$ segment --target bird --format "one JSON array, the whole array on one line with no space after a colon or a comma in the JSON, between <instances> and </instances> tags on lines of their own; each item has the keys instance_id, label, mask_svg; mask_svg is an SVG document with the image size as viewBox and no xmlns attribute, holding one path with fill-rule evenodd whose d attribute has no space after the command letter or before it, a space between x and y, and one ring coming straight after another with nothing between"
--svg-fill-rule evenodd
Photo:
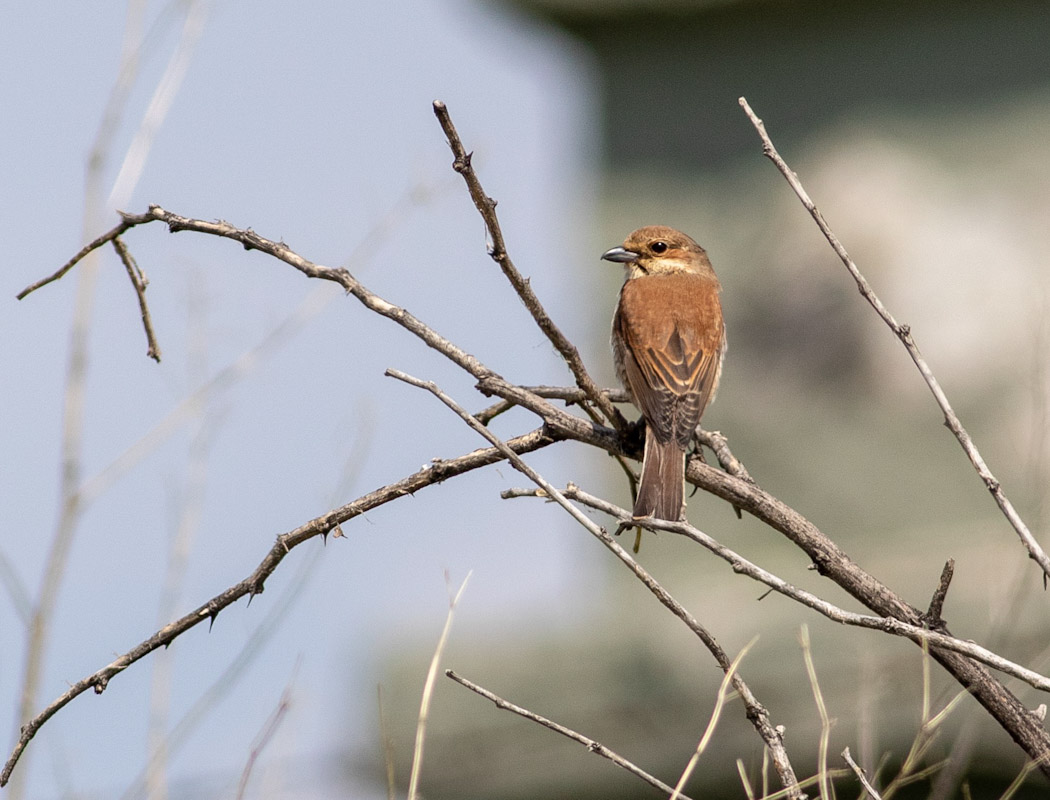
<instances>
[{"instance_id":1,"label":"bird","mask_svg":"<svg viewBox=\"0 0 1050 800\"><path fill-rule=\"evenodd\" d=\"M637 519L649 517L674 522L684 519L685 454L706 407L715 399L727 343L720 299L721 287L705 251L689 236L673 228L655 225L635 229L620 246L605 251L601 259L623 264L626 273L613 319L611 339L616 373L644 420L646 433L642 471L632 516Z\"/></svg>"}]
</instances>

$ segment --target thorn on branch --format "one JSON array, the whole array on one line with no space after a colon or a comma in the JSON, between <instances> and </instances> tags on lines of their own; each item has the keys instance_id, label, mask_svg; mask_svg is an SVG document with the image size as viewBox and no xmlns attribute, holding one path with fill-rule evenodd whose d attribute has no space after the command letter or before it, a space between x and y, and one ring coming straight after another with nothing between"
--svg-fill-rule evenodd
<instances>
[{"instance_id":1,"label":"thorn on branch","mask_svg":"<svg viewBox=\"0 0 1050 800\"><path fill-rule=\"evenodd\" d=\"M928 610L924 616L924 621L927 627L934 630L946 630L946 623L942 617L943 606L954 572L954 559L949 558L943 568L938 585L932 597Z\"/></svg>"}]
</instances>

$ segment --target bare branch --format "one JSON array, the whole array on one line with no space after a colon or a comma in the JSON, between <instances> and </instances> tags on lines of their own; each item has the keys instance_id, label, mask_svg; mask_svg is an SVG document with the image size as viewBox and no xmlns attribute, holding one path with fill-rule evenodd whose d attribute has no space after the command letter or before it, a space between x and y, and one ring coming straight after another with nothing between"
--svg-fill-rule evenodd
<instances>
[{"instance_id":1,"label":"bare branch","mask_svg":"<svg viewBox=\"0 0 1050 800\"><path fill-rule=\"evenodd\" d=\"M463 176L473 201L484 221L491 239L490 257L498 264L541 330L547 337L565 361L588 400L598 407L617 430L622 430L628 425L623 416L601 392L587 372L577 349L552 321L532 289L528 280L523 277L514 265L507 251L495 209L497 202L485 193L471 163L472 153L466 152L443 101L434 101L433 108L455 158L453 165L454 170Z\"/></svg>"},{"instance_id":2,"label":"bare branch","mask_svg":"<svg viewBox=\"0 0 1050 800\"><path fill-rule=\"evenodd\" d=\"M615 764L665 793L669 795L674 794L674 789L596 741L540 715L512 703L448 669L444 674L449 678L479 695L493 702L497 708L508 711L530 720L583 745L590 751L611 761ZM688 796L679 793L678 797L689 800Z\"/></svg>"},{"instance_id":3,"label":"bare branch","mask_svg":"<svg viewBox=\"0 0 1050 800\"><path fill-rule=\"evenodd\" d=\"M160 349L157 343L145 294L148 280L136 262L123 240L118 237L112 239L112 243L126 269L137 296L148 345L147 356L160 363Z\"/></svg>"},{"instance_id":4,"label":"bare branch","mask_svg":"<svg viewBox=\"0 0 1050 800\"><path fill-rule=\"evenodd\" d=\"M762 122L750 107L745 98L741 97L739 102L763 141L763 152L774 164L788 182L856 283L861 294L902 343L928 386L944 416L946 425L959 442L984 484L1020 538L1032 559L1038 563L1044 574L1044 588L1050 576L1050 560L1003 491L999 482L987 466L972 439L959 420L928 364L920 352L908 325L898 323L872 289L803 187L795 172L787 165L774 146Z\"/></svg>"},{"instance_id":5,"label":"bare branch","mask_svg":"<svg viewBox=\"0 0 1050 800\"><path fill-rule=\"evenodd\" d=\"M882 800L880 795L871 784L868 780L862 768L855 762L850 753L850 749L846 747L841 755L848 765L853 771L862 785L864 789L870 796L872 800Z\"/></svg>"}]
</instances>

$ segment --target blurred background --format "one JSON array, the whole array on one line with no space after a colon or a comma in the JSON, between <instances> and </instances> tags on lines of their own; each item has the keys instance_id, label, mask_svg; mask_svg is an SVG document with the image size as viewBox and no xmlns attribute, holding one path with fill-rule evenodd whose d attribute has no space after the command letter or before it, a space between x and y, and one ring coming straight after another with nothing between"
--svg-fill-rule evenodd
<instances>
[{"instance_id":1,"label":"blurred background","mask_svg":"<svg viewBox=\"0 0 1050 800\"><path fill-rule=\"evenodd\" d=\"M430 102L444 99L499 213L512 257L602 384L614 383L606 336L621 273L597 257L643 223L679 226L706 246L722 281L730 345L722 387L704 426L722 431L758 483L813 520L866 569L923 609L949 556L957 566L944 614L953 631L1045 673L1048 665L1046 596L1039 575L956 444L905 351L872 312L784 181L766 159L736 98L745 95L877 292L914 335L971 434L1037 538L1046 528L1048 375L1047 254L1050 250L1050 17L1041 3L496 0L25 4L0 27L0 221L8 254L0 335L3 382L0 436L0 696L14 742L34 619L48 624L34 647L33 713L163 625L250 574L278 534L439 458L456 456L482 443L429 396L381 376L389 366L438 382L471 409L485 406L465 377L402 330L281 264L218 239L145 226L125 238L151 282L148 296L164 360L150 362L128 276L111 250L20 303L13 295L59 266L127 211L157 203L179 214L247 226L321 264L342 266L517 383L568 383L569 375L486 254L485 230L452 163ZM673 784L707 724L721 675L699 643L599 546L552 505L497 496L525 479L504 465L458 478L355 519L339 538L294 549L249 608L242 602L116 677L102 696L81 696L45 725L26 751L8 798L234 797L255 752L245 797L386 798L385 738L403 796L423 681L454 591L471 571L442 665L591 737ZM831 753L846 747L886 785L922 726L923 656L912 644L837 626L746 581L706 553L666 535L645 539L639 558L734 654L759 635L740 670L771 714L802 777L815 773L819 722L798 638L805 623L831 717ZM427 797L649 797L655 792L582 749L439 679L432 708L421 789ZM960 700L921 765L946 764L913 786L914 797L999 796L1022 768L1024 756L973 701ZM778 536L699 493L688 506L694 524L788 580L849 608L857 607ZM737 701L729 704L690 789L698 797L744 797L736 761L760 794L762 750ZM610 459L569 444L527 459L557 485L570 480L626 505L629 492ZM933 714L949 704L959 687L933 667L929 687ZM506 437L533 427L528 415L514 411L493 424ZM1032 708L1045 698L1009 683Z\"/></svg>"}]
</instances>

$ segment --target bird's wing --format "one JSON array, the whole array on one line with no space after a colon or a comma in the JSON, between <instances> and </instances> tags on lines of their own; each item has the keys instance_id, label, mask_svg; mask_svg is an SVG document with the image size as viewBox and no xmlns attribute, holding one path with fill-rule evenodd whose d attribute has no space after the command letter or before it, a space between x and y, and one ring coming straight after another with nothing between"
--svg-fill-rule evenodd
<instances>
[{"instance_id":1,"label":"bird's wing","mask_svg":"<svg viewBox=\"0 0 1050 800\"><path fill-rule=\"evenodd\" d=\"M616 323L625 346L624 369L632 395L654 432L663 442L673 438L685 450L702 414L717 387L725 341L716 287L694 276L653 276L629 281L624 287Z\"/></svg>"}]
</instances>

